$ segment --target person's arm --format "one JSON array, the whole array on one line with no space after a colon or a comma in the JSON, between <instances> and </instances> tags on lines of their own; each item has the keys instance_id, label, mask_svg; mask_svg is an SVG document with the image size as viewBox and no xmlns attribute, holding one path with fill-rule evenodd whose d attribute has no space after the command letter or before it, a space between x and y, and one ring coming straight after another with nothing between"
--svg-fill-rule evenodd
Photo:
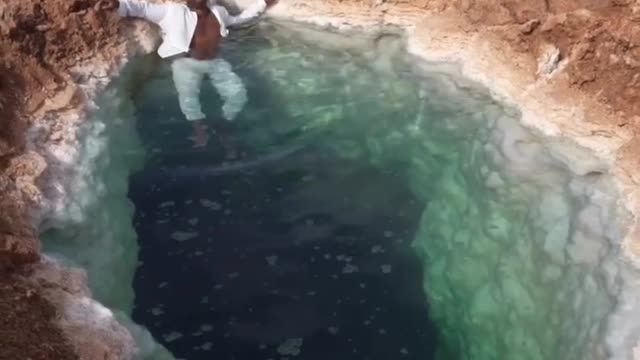
<instances>
[{"instance_id":1,"label":"person's arm","mask_svg":"<svg viewBox=\"0 0 640 360\"><path fill-rule=\"evenodd\" d=\"M258 18L265 13L266 10L277 2L277 0L258 0L248 7L239 14L234 16L229 14L227 10L224 7L220 6L218 8L226 26L234 27L232 26L240 26L251 22Z\"/></svg>"},{"instance_id":2,"label":"person's arm","mask_svg":"<svg viewBox=\"0 0 640 360\"><path fill-rule=\"evenodd\" d=\"M168 5L163 3L162 4L149 2L142 0L105 0L106 4L103 8L111 10L117 9L118 16L127 17L135 17L144 19L157 24L164 19L167 12Z\"/></svg>"}]
</instances>

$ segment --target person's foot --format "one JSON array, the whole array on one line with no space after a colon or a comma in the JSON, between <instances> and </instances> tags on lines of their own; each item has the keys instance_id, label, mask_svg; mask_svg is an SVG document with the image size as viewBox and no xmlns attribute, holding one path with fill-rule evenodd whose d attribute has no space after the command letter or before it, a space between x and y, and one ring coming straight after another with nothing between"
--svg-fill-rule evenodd
<instances>
[{"instance_id":1,"label":"person's foot","mask_svg":"<svg viewBox=\"0 0 640 360\"><path fill-rule=\"evenodd\" d=\"M224 155L225 159L232 160L236 159L237 155L237 153L235 145L229 136L225 134L219 134L218 137L222 146L224 151Z\"/></svg>"},{"instance_id":2,"label":"person's foot","mask_svg":"<svg viewBox=\"0 0 640 360\"><path fill-rule=\"evenodd\" d=\"M233 138L232 134L234 130L234 124L228 121L219 121L215 123L215 132L219 140L224 152L224 158L228 160L233 160L237 158L237 150L235 142Z\"/></svg>"}]
</instances>

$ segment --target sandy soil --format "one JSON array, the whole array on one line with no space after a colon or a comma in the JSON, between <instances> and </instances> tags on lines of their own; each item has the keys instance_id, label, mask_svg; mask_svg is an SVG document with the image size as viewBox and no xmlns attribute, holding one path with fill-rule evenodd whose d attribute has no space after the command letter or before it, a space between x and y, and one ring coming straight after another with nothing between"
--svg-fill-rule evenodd
<instances>
[{"instance_id":1,"label":"sandy soil","mask_svg":"<svg viewBox=\"0 0 640 360\"><path fill-rule=\"evenodd\" d=\"M69 71L90 58L113 67L122 55L125 27L121 26L116 15L97 10L96 0L5 0L0 3L0 194L0 313L5 314L0 322L0 359L77 359L79 351L57 325L56 307L44 295L45 285L27 280L31 267L40 261L40 245L28 211L39 205L41 195L37 181L48 166L41 156L27 149L25 134L28 127L51 118L52 114L81 106L85 98L78 85L83 81ZM352 6L361 17L368 12L389 12L391 16L411 18L444 15L455 33L479 34L495 46L507 49L518 56L519 77L518 81L529 85L561 68L563 73L553 78L555 98L586 104L597 116L586 116L586 122L615 133L624 133L625 145L617 152L634 190L639 180L640 127L640 1L626 0L381 0L375 1L343 0L338 2L342 8ZM47 141L63 141L53 129ZM568 128L577 126L571 117L562 119ZM456 47L454 36L449 46ZM47 288L58 286L47 282ZM506 56L503 60L507 64L511 59Z\"/></svg>"}]
</instances>

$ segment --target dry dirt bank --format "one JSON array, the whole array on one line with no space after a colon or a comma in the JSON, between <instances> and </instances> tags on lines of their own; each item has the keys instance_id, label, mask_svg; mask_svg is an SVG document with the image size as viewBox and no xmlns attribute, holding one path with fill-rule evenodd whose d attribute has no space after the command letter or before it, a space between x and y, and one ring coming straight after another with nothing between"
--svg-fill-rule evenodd
<instances>
[{"instance_id":1,"label":"dry dirt bank","mask_svg":"<svg viewBox=\"0 0 640 360\"><path fill-rule=\"evenodd\" d=\"M136 25L119 26L117 16L95 10L95 0L5 0L0 5L0 223L0 305L1 313L12 313L0 321L1 346L0 359L64 359L87 358L118 359L126 352L126 334L115 340L104 333L85 331L89 336L77 336L87 325L66 322L62 303L88 293L81 274L40 263L40 246L28 211L43 204L42 179L47 177L47 163L37 150L26 146L26 128L43 124L48 130L40 134L38 142L67 142L65 115L77 111L87 95L81 87L115 69L127 53L132 33L148 31L148 27ZM543 127L550 133L568 135L615 161L627 207L634 212L640 210L640 197L637 184L640 179L640 89L640 2L627 0L488 0L324 1L309 7L310 1L291 0L274 9L274 13L293 8L326 13L347 21L372 25L411 24L412 32L430 44L431 50L467 48L479 56L477 71L493 68L493 81L516 101L523 101L541 114L552 108L558 110ZM633 228L627 243L631 255L640 253L640 230ZM83 66L90 61L95 68ZM33 272L49 274L37 277Z\"/></svg>"}]
</instances>

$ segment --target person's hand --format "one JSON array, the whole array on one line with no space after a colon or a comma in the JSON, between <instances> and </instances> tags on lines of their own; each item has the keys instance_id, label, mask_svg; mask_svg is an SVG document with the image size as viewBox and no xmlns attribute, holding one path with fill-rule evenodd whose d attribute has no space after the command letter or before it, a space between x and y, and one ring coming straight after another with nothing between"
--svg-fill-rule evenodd
<instances>
[{"instance_id":1,"label":"person's hand","mask_svg":"<svg viewBox=\"0 0 640 360\"><path fill-rule=\"evenodd\" d=\"M267 9L268 9L275 5L276 3L277 5L278 0L265 0L266 6L267 4Z\"/></svg>"},{"instance_id":2,"label":"person's hand","mask_svg":"<svg viewBox=\"0 0 640 360\"><path fill-rule=\"evenodd\" d=\"M109 11L113 11L119 8L119 0L99 0L97 4L96 5L96 9L98 10Z\"/></svg>"}]
</instances>

